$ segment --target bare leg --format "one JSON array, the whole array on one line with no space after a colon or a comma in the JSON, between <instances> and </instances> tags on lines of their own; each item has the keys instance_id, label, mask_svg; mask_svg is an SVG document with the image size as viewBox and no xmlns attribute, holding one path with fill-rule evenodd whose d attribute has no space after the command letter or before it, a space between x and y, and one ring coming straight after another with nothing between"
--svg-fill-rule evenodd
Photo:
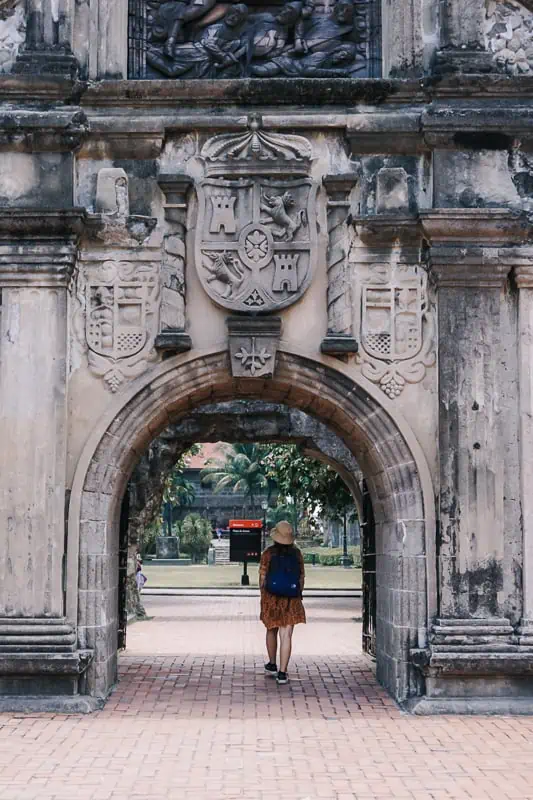
<instances>
[{"instance_id":1,"label":"bare leg","mask_svg":"<svg viewBox=\"0 0 533 800\"><path fill-rule=\"evenodd\" d=\"M292 647L292 637L294 626L290 625L279 628L280 640L280 672L287 672L287 668L289 663Z\"/></svg>"},{"instance_id":2,"label":"bare leg","mask_svg":"<svg viewBox=\"0 0 533 800\"><path fill-rule=\"evenodd\" d=\"M269 659L269 663L276 664L277 650L277 640L278 628L274 628L267 630L266 635L266 646Z\"/></svg>"}]
</instances>

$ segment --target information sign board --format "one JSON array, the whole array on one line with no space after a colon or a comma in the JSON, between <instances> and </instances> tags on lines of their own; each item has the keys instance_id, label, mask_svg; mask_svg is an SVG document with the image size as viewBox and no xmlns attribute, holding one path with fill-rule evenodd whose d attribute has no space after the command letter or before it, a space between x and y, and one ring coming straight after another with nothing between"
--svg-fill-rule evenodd
<instances>
[{"instance_id":1,"label":"information sign board","mask_svg":"<svg viewBox=\"0 0 533 800\"><path fill-rule=\"evenodd\" d=\"M229 524L230 534L230 562L259 562L261 555L262 532L263 524L261 520L230 520Z\"/></svg>"}]
</instances>

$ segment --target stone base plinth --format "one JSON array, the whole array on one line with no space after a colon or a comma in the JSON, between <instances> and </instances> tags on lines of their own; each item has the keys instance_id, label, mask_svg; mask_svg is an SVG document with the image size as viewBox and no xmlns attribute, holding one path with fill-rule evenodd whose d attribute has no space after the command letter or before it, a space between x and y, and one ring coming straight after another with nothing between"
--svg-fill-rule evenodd
<instances>
[{"instance_id":1,"label":"stone base plinth","mask_svg":"<svg viewBox=\"0 0 533 800\"><path fill-rule=\"evenodd\" d=\"M0 618L0 695L14 697L48 697L58 695L72 697L77 695L79 678L85 671L93 659L93 651L89 649L76 649L77 635L73 626L64 618Z\"/></svg>"},{"instance_id":2,"label":"stone base plinth","mask_svg":"<svg viewBox=\"0 0 533 800\"><path fill-rule=\"evenodd\" d=\"M404 705L405 709L416 715L428 716L434 715L533 715L533 698L483 698L465 698L459 697L433 698L425 696L421 698L415 698Z\"/></svg>"},{"instance_id":3,"label":"stone base plinth","mask_svg":"<svg viewBox=\"0 0 533 800\"><path fill-rule=\"evenodd\" d=\"M166 356L173 355L179 353L188 352L192 347L191 337L182 330L167 329L158 334L155 340L155 348Z\"/></svg>"},{"instance_id":4,"label":"stone base plinth","mask_svg":"<svg viewBox=\"0 0 533 800\"><path fill-rule=\"evenodd\" d=\"M434 73L441 75L457 73L462 74L486 74L492 72L494 68L492 54L481 50L461 49L450 48L437 51L435 60Z\"/></svg>"},{"instance_id":5,"label":"stone base plinth","mask_svg":"<svg viewBox=\"0 0 533 800\"><path fill-rule=\"evenodd\" d=\"M347 355L357 353L358 349L358 343L354 337L329 334L321 341L320 349L322 353L330 355Z\"/></svg>"},{"instance_id":6,"label":"stone base plinth","mask_svg":"<svg viewBox=\"0 0 533 800\"><path fill-rule=\"evenodd\" d=\"M411 650L412 662L422 674L425 684L425 697L410 701L408 706L415 714L450 713L529 713L533 710L533 649L521 647L508 619L500 618L484 619L438 619L433 629L429 648Z\"/></svg>"},{"instance_id":7,"label":"stone base plinth","mask_svg":"<svg viewBox=\"0 0 533 800\"><path fill-rule=\"evenodd\" d=\"M77 60L73 54L62 50L42 49L44 50L25 50L18 55L13 68L14 73L29 75L51 75L64 76L74 80L77 76L79 67Z\"/></svg>"},{"instance_id":8,"label":"stone base plinth","mask_svg":"<svg viewBox=\"0 0 533 800\"><path fill-rule=\"evenodd\" d=\"M175 536L171 536L167 537L156 537L156 559L178 559L179 555L179 538Z\"/></svg>"},{"instance_id":9,"label":"stone base plinth","mask_svg":"<svg viewBox=\"0 0 533 800\"><path fill-rule=\"evenodd\" d=\"M89 650L78 650L71 652L0 652L0 695L17 696L33 696L44 697L54 695L72 696L78 694L78 681L93 659L93 652Z\"/></svg>"},{"instance_id":10,"label":"stone base plinth","mask_svg":"<svg viewBox=\"0 0 533 800\"><path fill-rule=\"evenodd\" d=\"M79 695L72 696L58 695L42 696L20 695L0 696L0 713L65 713L80 714L91 713L103 708L106 703L103 699Z\"/></svg>"}]
</instances>

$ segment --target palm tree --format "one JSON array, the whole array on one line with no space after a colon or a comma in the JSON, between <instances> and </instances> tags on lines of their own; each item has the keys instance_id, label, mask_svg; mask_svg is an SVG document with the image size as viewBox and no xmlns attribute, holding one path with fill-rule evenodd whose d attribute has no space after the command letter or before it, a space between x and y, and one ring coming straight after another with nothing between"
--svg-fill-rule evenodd
<instances>
[{"instance_id":1,"label":"palm tree","mask_svg":"<svg viewBox=\"0 0 533 800\"><path fill-rule=\"evenodd\" d=\"M248 500L252 511L254 507L256 495L268 487L268 481L264 473L262 458L265 451L265 446L256 444L235 444L226 449L224 459L211 459L202 471L202 481L204 485L211 484L215 493L219 493L228 488L232 488L234 494L243 494Z\"/></svg>"},{"instance_id":2,"label":"palm tree","mask_svg":"<svg viewBox=\"0 0 533 800\"><path fill-rule=\"evenodd\" d=\"M182 507L190 505L194 502L195 496L195 489L193 484L184 477L183 473L176 469L167 477L164 488L162 515L166 523L168 531L168 536L172 536L173 507L177 506Z\"/></svg>"}]
</instances>

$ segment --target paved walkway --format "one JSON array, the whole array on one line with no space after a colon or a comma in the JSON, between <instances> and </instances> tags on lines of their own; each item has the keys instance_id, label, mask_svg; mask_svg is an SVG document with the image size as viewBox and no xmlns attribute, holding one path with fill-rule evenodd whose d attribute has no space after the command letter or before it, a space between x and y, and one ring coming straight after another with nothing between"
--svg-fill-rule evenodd
<instances>
[{"instance_id":1,"label":"paved walkway","mask_svg":"<svg viewBox=\"0 0 533 800\"><path fill-rule=\"evenodd\" d=\"M250 597L190 597L145 597L152 620L131 626L128 636L128 649L121 659L121 682L102 712L87 716L34 715L30 716L0 715L0 800L238 800L352 800L360 798L407 798L419 800L442 798L533 799L533 718L415 718L401 713L374 680L370 664L360 652L359 600L351 598L313 598L306 601L310 625L297 627L294 642L296 654L290 671L291 683L281 688L261 672L263 633L256 620L257 599Z\"/></svg>"}]
</instances>

